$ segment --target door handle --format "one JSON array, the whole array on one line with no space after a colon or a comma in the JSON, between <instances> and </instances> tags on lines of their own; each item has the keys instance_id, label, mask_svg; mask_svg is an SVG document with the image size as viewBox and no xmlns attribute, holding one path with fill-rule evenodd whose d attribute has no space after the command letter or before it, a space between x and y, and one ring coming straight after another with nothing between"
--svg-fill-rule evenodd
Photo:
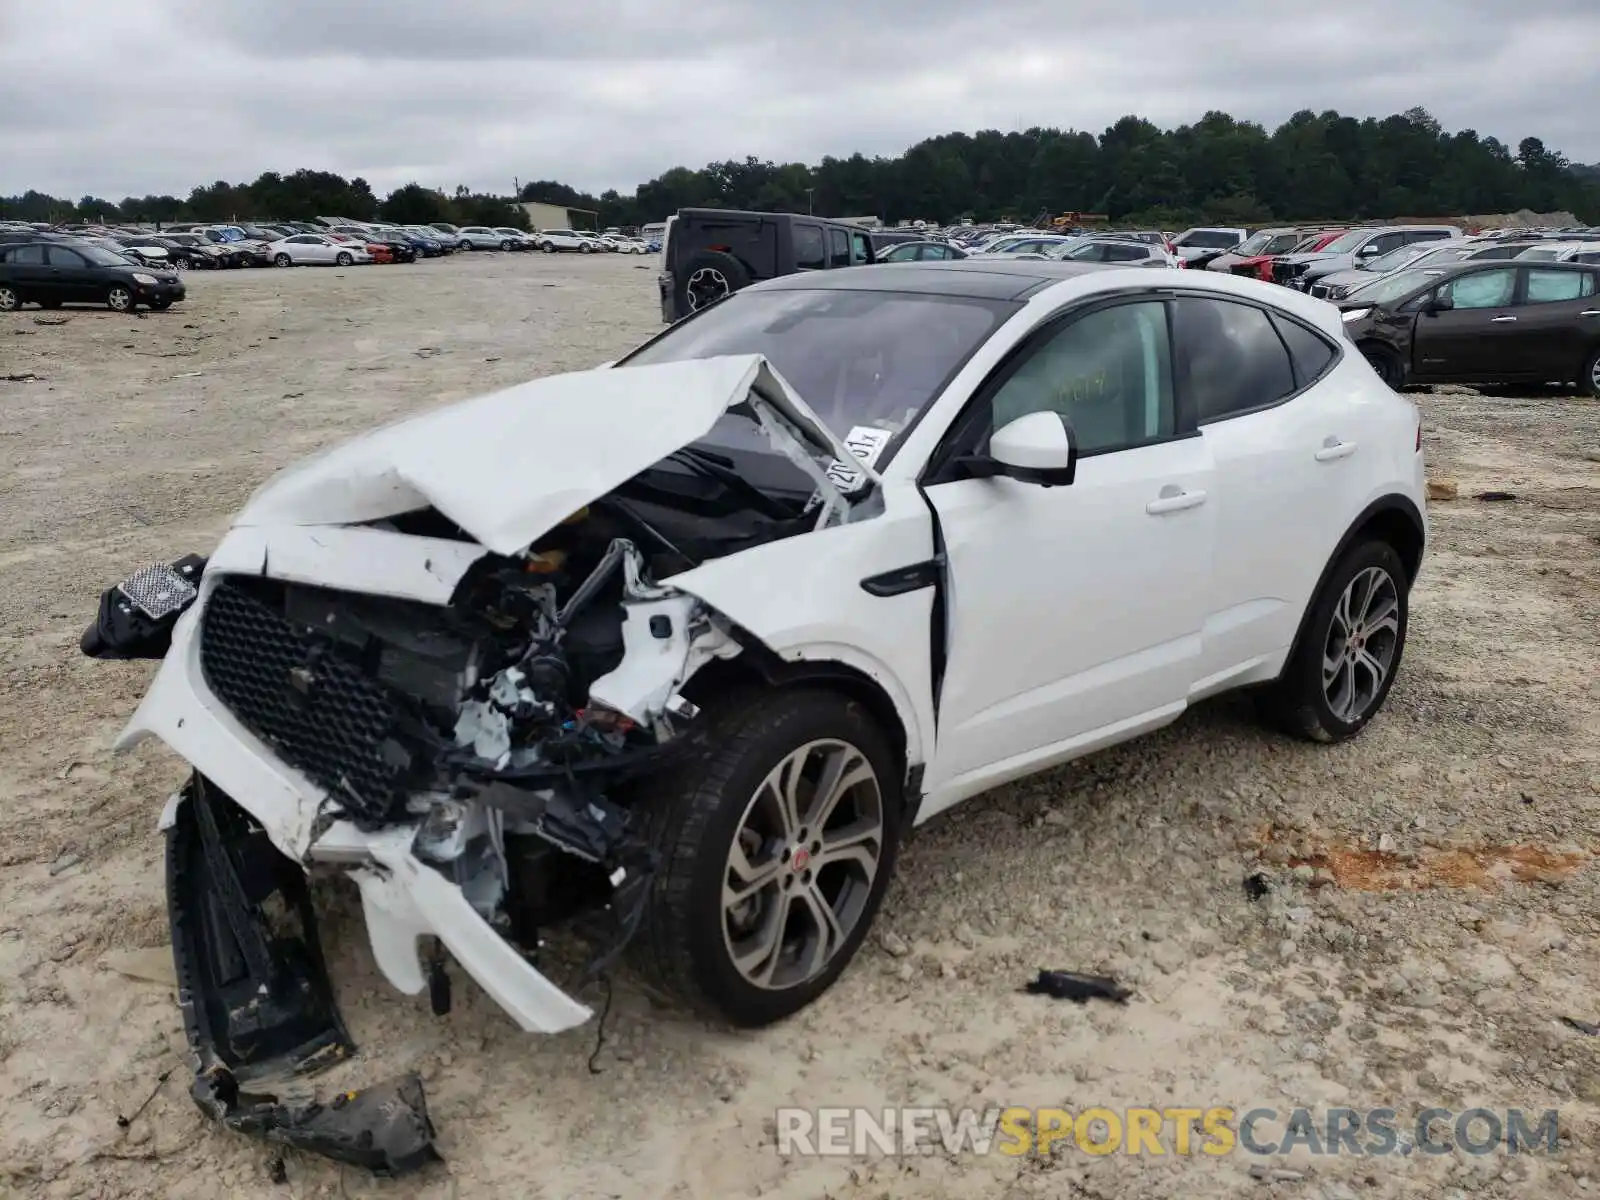
<instances>
[{"instance_id":1,"label":"door handle","mask_svg":"<svg viewBox=\"0 0 1600 1200\"><path fill-rule=\"evenodd\" d=\"M1600 310L1592 309L1581 311L1578 315L1582 317L1600 316Z\"/></svg>"},{"instance_id":2,"label":"door handle","mask_svg":"<svg viewBox=\"0 0 1600 1200\"><path fill-rule=\"evenodd\" d=\"M1194 508L1204 503L1207 497L1206 491L1183 491L1172 484L1163 488L1160 496L1146 505L1146 512L1151 515L1162 515Z\"/></svg>"},{"instance_id":3,"label":"door handle","mask_svg":"<svg viewBox=\"0 0 1600 1200\"><path fill-rule=\"evenodd\" d=\"M1517 322L1516 316L1504 315L1491 318L1491 323L1498 323Z\"/></svg>"},{"instance_id":4,"label":"door handle","mask_svg":"<svg viewBox=\"0 0 1600 1200\"><path fill-rule=\"evenodd\" d=\"M1324 446L1315 453L1314 458L1319 462L1330 462L1348 457L1357 451L1357 446L1356 442L1346 442L1331 437L1325 441Z\"/></svg>"}]
</instances>

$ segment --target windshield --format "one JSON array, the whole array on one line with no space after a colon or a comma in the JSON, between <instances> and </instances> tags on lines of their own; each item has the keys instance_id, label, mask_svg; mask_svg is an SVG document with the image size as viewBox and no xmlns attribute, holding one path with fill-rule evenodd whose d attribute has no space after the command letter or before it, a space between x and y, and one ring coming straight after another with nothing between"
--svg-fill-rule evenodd
<instances>
[{"instance_id":1,"label":"windshield","mask_svg":"<svg viewBox=\"0 0 1600 1200\"><path fill-rule=\"evenodd\" d=\"M1373 231L1365 229L1350 230L1323 247L1323 252L1331 254L1339 254L1350 253L1356 249L1372 236Z\"/></svg>"},{"instance_id":2,"label":"windshield","mask_svg":"<svg viewBox=\"0 0 1600 1200\"><path fill-rule=\"evenodd\" d=\"M861 426L901 434L971 355L1019 306L1008 301L867 290L787 290L742 292L673 327L617 365L621 367L754 353L763 355L803 400L841 440ZM725 416L707 440L721 445L770 450L764 436L746 420Z\"/></svg>"},{"instance_id":3,"label":"windshield","mask_svg":"<svg viewBox=\"0 0 1600 1200\"><path fill-rule=\"evenodd\" d=\"M1387 253L1373 258L1362 266L1363 270L1382 273L1397 269L1430 252L1428 247L1411 245L1399 247Z\"/></svg>"},{"instance_id":4,"label":"windshield","mask_svg":"<svg viewBox=\"0 0 1600 1200\"><path fill-rule=\"evenodd\" d=\"M126 266L131 264L132 260L121 254L114 252L99 245L88 243L79 243L74 248L93 265L106 266Z\"/></svg>"},{"instance_id":5,"label":"windshield","mask_svg":"<svg viewBox=\"0 0 1600 1200\"><path fill-rule=\"evenodd\" d=\"M1443 274L1442 269L1417 270L1411 269L1397 272L1352 291L1345 299L1382 304L1402 298L1411 292L1435 281Z\"/></svg>"},{"instance_id":6,"label":"windshield","mask_svg":"<svg viewBox=\"0 0 1600 1200\"><path fill-rule=\"evenodd\" d=\"M1255 255L1265 253L1267 248L1273 240L1279 236L1270 232L1263 231L1252 235L1236 247L1235 253L1244 256Z\"/></svg>"},{"instance_id":7,"label":"windshield","mask_svg":"<svg viewBox=\"0 0 1600 1200\"><path fill-rule=\"evenodd\" d=\"M1225 230L1193 230L1181 236L1178 243L1189 247L1209 249L1213 248L1224 249L1237 245L1239 240L1236 234Z\"/></svg>"}]
</instances>

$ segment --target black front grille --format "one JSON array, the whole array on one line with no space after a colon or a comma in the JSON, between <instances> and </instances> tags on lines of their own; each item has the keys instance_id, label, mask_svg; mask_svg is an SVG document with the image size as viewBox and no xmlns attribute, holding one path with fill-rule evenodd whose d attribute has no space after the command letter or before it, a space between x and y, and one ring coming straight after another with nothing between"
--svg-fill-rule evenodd
<instances>
[{"instance_id":1,"label":"black front grille","mask_svg":"<svg viewBox=\"0 0 1600 1200\"><path fill-rule=\"evenodd\" d=\"M200 660L207 686L251 732L275 748L285 761L328 791L349 816L361 823L380 823L397 813L404 804L409 756L391 736L402 711L385 687L343 656L331 643L287 618L267 585L258 595L253 581L226 578L214 589L201 615Z\"/></svg>"}]
</instances>

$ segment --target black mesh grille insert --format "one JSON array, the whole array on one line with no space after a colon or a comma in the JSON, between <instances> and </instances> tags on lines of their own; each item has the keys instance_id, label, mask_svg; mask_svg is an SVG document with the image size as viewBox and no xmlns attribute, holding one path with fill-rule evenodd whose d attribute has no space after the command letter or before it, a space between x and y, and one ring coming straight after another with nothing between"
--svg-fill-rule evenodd
<instances>
[{"instance_id":1,"label":"black mesh grille insert","mask_svg":"<svg viewBox=\"0 0 1600 1200\"><path fill-rule=\"evenodd\" d=\"M250 731L275 748L286 762L329 791L347 813L360 823L378 823L403 807L409 756L390 737L401 710L386 688L305 627L296 624L265 599L253 594L241 580L224 579L211 595L201 615L200 656L203 674L210 689Z\"/></svg>"}]
</instances>

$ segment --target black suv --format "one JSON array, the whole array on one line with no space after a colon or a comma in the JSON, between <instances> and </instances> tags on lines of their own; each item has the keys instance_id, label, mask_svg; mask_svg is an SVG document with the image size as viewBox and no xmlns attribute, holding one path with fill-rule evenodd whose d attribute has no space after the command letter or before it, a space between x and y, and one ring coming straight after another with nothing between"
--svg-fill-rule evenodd
<instances>
[{"instance_id":1,"label":"black suv","mask_svg":"<svg viewBox=\"0 0 1600 1200\"><path fill-rule=\"evenodd\" d=\"M802 271L841 268L874 262L873 245L867 230L854 224L805 215L713 209L685 208L670 219L664 238L663 269L658 278L663 320L670 324L752 283Z\"/></svg>"}]
</instances>

